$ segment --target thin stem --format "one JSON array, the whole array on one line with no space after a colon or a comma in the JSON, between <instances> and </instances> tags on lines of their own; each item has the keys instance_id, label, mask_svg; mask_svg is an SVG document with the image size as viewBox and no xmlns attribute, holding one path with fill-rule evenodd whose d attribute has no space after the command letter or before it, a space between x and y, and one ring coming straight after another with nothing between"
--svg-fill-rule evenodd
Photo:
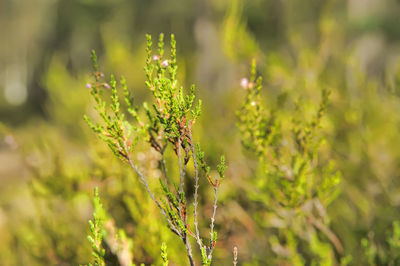
<instances>
[{"instance_id":1,"label":"thin stem","mask_svg":"<svg viewBox=\"0 0 400 266\"><path fill-rule=\"evenodd\" d=\"M181 144L181 140L179 137L178 139L178 151L177 149L179 163L180 181L179 190L179 194L182 195L184 191L184 170L182 164ZM178 200L181 201L181 199Z\"/></svg>"},{"instance_id":2,"label":"thin stem","mask_svg":"<svg viewBox=\"0 0 400 266\"><path fill-rule=\"evenodd\" d=\"M184 192L184 178L186 169L186 165L185 162L182 166L181 142L180 137L178 140L178 150L177 150L179 165L180 179L179 196L179 215L181 218L185 228L187 228L187 215L184 213L182 213L182 207L185 208L182 203L181 195L182 196ZM181 238L183 241L187 250L188 256L190 263L190 265L194 266L195 265L193 259L191 246L190 241L186 232L183 232L183 236Z\"/></svg>"},{"instance_id":3,"label":"thin stem","mask_svg":"<svg viewBox=\"0 0 400 266\"><path fill-rule=\"evenodd\" d=\"M192 250L190 242L187 236L187 233L183 232L182 231L182 235L179 230L175 227L168 217L165 211L160 204L156 199L154 195L151 191L149 187L149 185L145 177L140 171L130 158L127 147L126 142L124 142L124 146L126 157L130 165L138 175L140 180L145 187L152 200L154 201L161 211L161 212L166 218L169 224L171 230L180 237L183 241L186 248L188 254L188 258L191 266L195 266L193 259ZM179 163L180 167L181 179L182 179L184 171L184 170L181 164L181 158L179 155ZM183 222L184 222L184 226L186 227L186 217ZM179 148L178 154L180 155L180 145Z\"/></svg>"},{"instance_id":4,"label":"thin stem","mask_svg":"<svg viewBox=\"0 0 400 266\"><path fill-rule=\"evenodd\" d=\"M193 258L191 246L189 241L186 236L186 238L182 240L184 241L185 246L187 251L187 255L191 266L195 266L195 264Z\"/></svg>"},{"instance_id":5,"label":"thin stem","mask_svg":"<svg viewBox=\"0 0 400 266\"><path fill-rule=\"evenodd\" d=\"M149 187L149 185L144 175L137 167L133 162L129 155L129 152L127 146L126 141L124 141L124 151L126 155L126 158L131 167L137 174L138 175L141 182L145 187L152 200L156 203L161 212L165 217L169 224L170 228L173 232L179 236L181 236L181 235L177 229L170 220L167 215L164 209L161 205L157 200L154 195L151 191Z\"/></svg>"},{"instance_id":6,"label":"thin stem","mask_svg":"<svg viewBox=\"0 0 400 266\"><path fill-rule=\"evenodd\" d=\"M327 238L331 241L335 248L337 252L341 255L344 253L343 247L338 237L326 226L318 220L314 218L312 214L311 214L307 216L309 222L313 225L323 233L325 234Z\"/></svg>"},{"instance_id":7,"label":"thin stem","mask_svg":"<svg viewBox=\"0 0 400 266\"><path fill-rule=\"evenodd\" d=\"M186 226L185 222L182 216L182 200L181 196L183 193L183 181L184 183L183 176L184 176L182 164L181 151L181 146L180 137L178 140L178 145L177 152L179 164L179 169L180 183L178 193L178 202L179 202L178 206L179 210L178 213L180 218L183 222L185 226Z\"/></svg>"},{"instance_id":8,"label":"thin stem","mask_svg":"<svg viewBox=\"0 0 400 266\"><path fill-rule=\"evenodd\" d=\"M211 241L210 252L208 256L209 261L210 260L212 259L212 255L214 248L215 243L214 242L213 237L214 239L214 225L216 213L217 206L218 192L218 183L214 188L214 198L213 209L213 213L211 218L210 229Z\"/></svg>"},{"instance_id":9,"label":"thin stem","mask_svg":"<svg viewBox=\"0 0 400 266\"><path fill-rule=\"evenodd\" d=\"M194 223L196 234L196 238L197 242L201 249L203 245L202 245L200 237L200 235L198 227L198 217L197 212L198 202L198 198L199 178L199 169L196 156L194 142L192 138L191 130L189 128L189 135L190 139L193 162L194 167L195 171L195 182L194 189L195 187L194 194L194 204L193 202L194 208Z\"/></svg>"}]
</instances>

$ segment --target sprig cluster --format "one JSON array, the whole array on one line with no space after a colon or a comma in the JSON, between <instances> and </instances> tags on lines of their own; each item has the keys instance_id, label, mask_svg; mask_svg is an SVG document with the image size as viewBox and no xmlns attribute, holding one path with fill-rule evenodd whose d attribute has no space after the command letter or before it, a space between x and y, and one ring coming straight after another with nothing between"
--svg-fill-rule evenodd
<instances>
[{"instance_id":1,"label":"sprig cluster","mask_svg":"<svg viewBox=\"0 0 400 266\"><path fill-rule=\"evenodd\" d=\"M242 85L246 91L245 100L238 112L239 126L243 146L248 150L255 153L264 166L267 180L263 189L267 190L274 202L280 205L292 208L302 206L306 201L317 198L327 203L335 196L336 187L340 179L340 175L334 168L332 162L326 166L318 165L318 153L321 140L319 133L322 118L325 114L328 102L329 93L328 89L323 89L320 103L317 111L311 121L307 121L302 114L302 104L300 100L295 103L296 108L289 127L291 135L285 134L284 122L278 111L283 108L285 100L284 94L279 98L276 106L268 110L263 105L260 94L262 87L262 77L256 78L256 67L253 61L250 80L242 80Z\"/></svg>"},{"instance_id":2,"label":"sprig cluster","mask_svg":"<svg viewBox=\"0 0 400 266\"><path fill-rule=\"evenodd\" d=\"M322 258L332 256L332 252L321 243L316 235L315 230L322 232L329 240L339 254L344 251L339 240L327 225L326 207L337 194L337 186L340 180L340 173L336 171L332 161L323 163L319 155L319 150L321 141L320 132L322 120L327 108L329 92L326 88L322 90L320 103L315 114L308 121L303 111L305 103L300 100L294 103L295 109L290 118L285 111L286 94L282 94L274 107L267 109L261 100L262 78L256 76L256 67L253 61L250 79L242 79L241 84L246 91L245 99L238 113L238 124L244 148L257 156L261 173L253 183L255 193L250 191L251 197L257 201L264 203L267 212L271 213L285 224L281 231L285 242L288 249L292 249L290 257L293 264L301 264L302 258L297 252L297 244L295 236L301 239L303 234L301 231L307 229L312 236L305 240L309 245L311 252L315 253L319 261L323 263ZM278 238L271 238L271 247L279 244ZM302 230L297 229L304 226ZM271 226L266 222L267 227Z\"/></svg>"},{"instance_id":3,"label":"sprig cluster","mask_svg":"<svg viewBox=\"0 0 400 266\"><path fill-rule=\"evenodd\" d=\"M103 81L104 75L98 69L98 64L96 54L92 52L94 82L87 85L95 101L95 107L103 123L95 123L85 115L85 119L89 125L108 145L116 156L129 164L139 177L149 195L156 204L164 216L171 231L177 235L183 242L186 248L190 264L195 265L189 236L193 238L199 247L203 265L209 265L212 259L212 255L217 239L217 233L214 228L218 194L219 183L225 176L226 164L223 155L217 169L218 177L212 177L204 155L199 144L195 144L192 134L192 128L201 112L201 101L195 102L195 85L191 86L190 90L187 94L183 87L178 84L177 78L176 43L174 35L171 35L171 49L170 58L165 58L164 47L164 35L161 34L158 41L157 54L153 54L151 36L147 35L146 61L145 68L147 86L152 93L154 101L151 105L145 102L143 108L146 119L142 119L138 107L134 105L133 98L123 77L120 82L126 108L121 107L116 80L112 74L109 82ZM162 195L155 195L150 187L147 176L140 171L132 156L136 142L143 138L152 148L160 154L159 164L163 175L159 180L162 191ZM208 245L200 235L198 219L198 193L200 174L201 169L214 190L213 212L210 220L210 239ZM192 163L195 171L194 182L193 218L194 232L190 229L188 201L185 192L185 181L188 163ZM172 149L178 161L179 176L173 177L168 175L165 159L165 152L169 147ZM110 90L110 98L107 102L102 95L104 90ZM129 114L133 119L133 123L126 118L125 113Z\"/></svg>"}]
</instances>

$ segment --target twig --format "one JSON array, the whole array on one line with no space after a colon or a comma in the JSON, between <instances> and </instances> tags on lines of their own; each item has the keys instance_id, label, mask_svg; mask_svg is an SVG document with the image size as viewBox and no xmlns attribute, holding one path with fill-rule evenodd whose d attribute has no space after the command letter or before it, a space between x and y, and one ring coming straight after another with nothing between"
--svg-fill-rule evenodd
<instances>
[{"instance_id":1,"label":"twig","mask_svg":"<svg viewBox=\"0 0 400 266\"><path fill-rule=\"evenodd\" d=\"M179 136L178 141L178 147L177 149L179 164L180 182L179 185L179 196L182 195L184 191L184 187L183 189L184 183L184 170L182 164L181 144L181 140ZM181 202L181 198L179 197L179 202Z\"/></svg>"},{"instance_id":2,"label":"twig","mask_svg":"<svg viewBox=\"0 0 400 266\"><path fill-rule=\"evenodd\" d=\"M126 155L126 159L127 159L131 167L137 174L138 175L141 182L145 187L152 200L156 203L161 212L165 217L169 224L170 228L173 232L179 236L181 236L181 235L177 229L170 220L167 215L164 209L157 200L154 195L151 191L149 187L149 185L144 175L143 174L137 167L133 162L129 155L129 152L127 146L126 141L124 141L124 151Z\"/></svg>"},{"instance_id":3,"label":"twig","mask_svg":"<svg viewBox=\"0 0 400 266\"><path fill-rule=\"evenodd\" d=\"M194 204L193 202L194 208L194 223L196 234L196 240L201 250L202 246L199 230L198 227L198 217L197 212L198 202L198 198L199 178L199 172L198 165L196 157L195 148L194 142L192 138L191 129L189 129L190 145L192 153L193 163L195 171L195 182L194 189L195 187L194 194Z\"/></svg>"},{"instance_id":4,"label":"twig","mask_svg":"<svg viewBox=\"0 0 400 266\"><path fill-rule=\"evenodd\" d=\"M184 243L187 251L189 261L191 266L194 266L195 264L193 260L193 258L191 246L188 238L187 237L186 235L184 239L183 237L182 239Z\"/></svg>"},{"instance_id":5,"label":"twig","mask_svg":"<svg viewBox=\"0 0 400 266\"><path fill-rule=\"evenodd\" d=\"M218 192L218 184L219 186L218 182L216 186L214 186L214 198L213 209L213 213L211 218L210 229L211 241L210 252L208 256L209 261L210 260L212 259L212 255L214 248L215 244L213 239L214 237L214 225L216 213L217 206Z\"/></svg>"},{"instance_id":6,"label":"twig","mask_svg":"<svg viewBox=\"0 0 400 266\"><path fill-rule=\"evenodd\" d=\"M308 215L307 217L310 223L312 224L323 233L325 234L332 243L339 254L342 255L344 251L341 243L337 236L327 227L322 223L316 219L311 215Z\"/></svg>"},{"instance_id":7,"label":"twig","mask_svg":"<svg viewBox=\"0 0 400 266\"><path fill-rule=\"evenodd\" d=\"M179 215L182 220L183 223L185 228L187 228L187 216L183 213L182 212L182 207L185 208L182 203L181 195L182 196L184 192L184 179L186 167L186 163L182 165L181 143L181 139L179 138L178 138L178 146L177 150L179 165L180 179L180 183L178 196L179 204ZM190 265L194 265L191 246L190 241L186 232L183 232L183 234L181 238L184 243L187 250L188 256L190 263Z\"/></svg>"}]
</instances>

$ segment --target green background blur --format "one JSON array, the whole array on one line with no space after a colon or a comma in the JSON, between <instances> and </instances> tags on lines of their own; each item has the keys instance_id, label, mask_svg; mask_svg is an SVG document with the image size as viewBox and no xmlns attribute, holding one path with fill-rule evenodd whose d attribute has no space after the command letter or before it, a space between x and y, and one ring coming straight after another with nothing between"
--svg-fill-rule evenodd
<instances>
[{"instance_id":1,"label":"green background blur","mask_svg":"<svg viewBox=\"0 0 400 266\"><path fill-rule=\"evenodd\" d=\"M92 215L91 195L94 187L98 186L108 211L133 240L134 261L158 264L160 242L168 242L170 261L178 265L186 263L180 244L159 221L157 210L147 198L136 179L89 130L82 117L93 112L88 91L85 87L91 70L90 51L96 49L103 72L125 76L138 104L150 96L144 85L145 34L174 33L177 38L179 77L184 85L197 84L197 94L204 104L202 117L195 132L213 166L221 153L226 154L229 165L226 182L222 188L217 224L221 240L216 251L216 265L230 264L232 247L238 245L241 260L251 265L269 264L266 254L268 234L260 223L264 215L244 192L252 175L256 159L248 156L240 146L235 114L245 94L239 80L246 76L252 59L256 60L265 85L262 93L266 103L273 103L282 90L316 103L321 86L333 91L323 132L326 138L322 151L325 157L335 159L337 168L342 172L341 193L328 209L331 227L344 246L345 255L352 255L354 265L366 265L360 240L366 237L375 243L379 256L385 256L386 238L393 222L400 218L400 1L394 0L291 0L255 0L251 1L233 0L32 0L28 1L2 0L0 4L0 187L0 265L75 265L90 262L90 247L86 240L87 221ZM152 154L144 149L137 157L145 163ZM206 196L201 205L209 212L211 204ZM207 188L200 195L207 195Z\"/></svg>"}]
</instances>

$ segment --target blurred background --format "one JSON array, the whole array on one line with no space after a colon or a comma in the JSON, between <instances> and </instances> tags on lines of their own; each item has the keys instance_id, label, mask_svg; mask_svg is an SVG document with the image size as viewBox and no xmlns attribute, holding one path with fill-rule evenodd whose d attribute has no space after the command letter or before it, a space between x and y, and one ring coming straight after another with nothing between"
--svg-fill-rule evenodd
<instances>
[{"instance_id":1,"label":"blurred background","mask_svg":"<svg viewBox=\"0 0 400 266\"><path fill-rule=\"evenodd\" d=\"M96 49L102 71L125 76L138 104L151 96L144 85L145 33L151 34L156 39L159 33L175 34L178 47L179 78L184 85L197 84L197 94L204 104L202 117L196 128L197 139L202 143L211 165L217 164L220 154L226 154L229 163L228 178L222 189L217 223L221 240L216 252L216 265L230 265L233 245L239 246L240 262L249 265L292 265L284 259L272 259L280 256L268 240L274 231L263 223L263 212L246 192L253 179L255 158L250 158L241 148L236 115L244 96L239 80L249 75L250 60L256 59L259 73L264 77L263 97L267 106L275 102L277 95L284 91L295 97L301 95L309 101L317 102L321 87L330 88L332 94L323 131L326 140L321 151L325 157L332 158L342 175L339 195L327 209L330 227L344 246L344 254L332 254L338 265L343 257L352 258L350 265L386 264L389 250L387 239L392 230L392 223L400 217L400 0L291 0L171 0L167 1L149 0L44 0L28 1L2 0L0 4L0 144L0 265L71 265L84 264L90 262L90 244L86 243L87 221L92 215L92 191L97 185L106 208L119 226L124 228L132 243L135 263L160 264L159 248L164 240L168 245L171 264L181 265L187 262L179 251L183 248L160 221L158 211L147 198L133 174L109 153L107 147L92 134L83 120L83 115L93 113L89 92L85 87L91 70L90 51ZM138 154L138 160L150 170L153 153L144 150ZM211 203L206 195L209 191L205 188L201 192L205 216L209 215ZM369 247L364 249L360 241L364 238L369 240Z\"/></svg>"}]
</instances>

